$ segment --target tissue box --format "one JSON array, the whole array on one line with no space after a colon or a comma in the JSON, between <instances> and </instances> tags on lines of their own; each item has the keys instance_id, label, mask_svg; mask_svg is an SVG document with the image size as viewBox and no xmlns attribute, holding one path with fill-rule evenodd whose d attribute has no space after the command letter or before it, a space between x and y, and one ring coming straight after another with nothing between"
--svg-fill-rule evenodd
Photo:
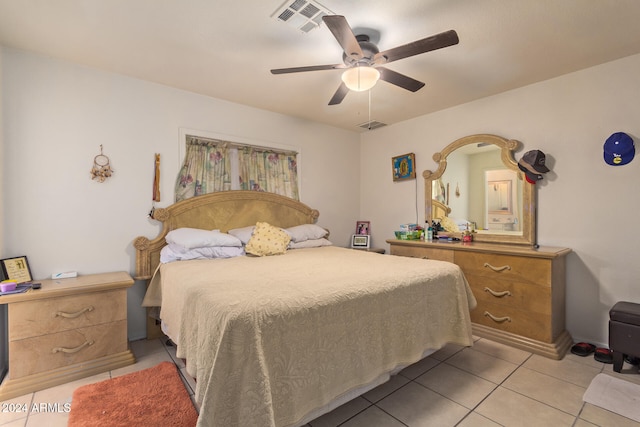
<instances>
[{"instance_id":1,"label":"tissue box","mask_svg":"<svg viewBox=\"0 0 640 427\"><path fill-rule=\"evenodd\" d=\"M401 224L400 227L400 231L408 232L413 231L415 231L417 227L417 224L413 224L409 223L410 224Z\"/></svg>"},{"instance_id":2,"label":"tissue box","mask_svg":"<svg viewBox=\"0 0 640 427\"><path fill-rule=\"evenodd\" d=\"M395 233L396 239L401 240L420 240L420 238L422 234L422 230L407 231L403 231L401 230L399 231L395 231Z\"/></svg>"}]
</instances>

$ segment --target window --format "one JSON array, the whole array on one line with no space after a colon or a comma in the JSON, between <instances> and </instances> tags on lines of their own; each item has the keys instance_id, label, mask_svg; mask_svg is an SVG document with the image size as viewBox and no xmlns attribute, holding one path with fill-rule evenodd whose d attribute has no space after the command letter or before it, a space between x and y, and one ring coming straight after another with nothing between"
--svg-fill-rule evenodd
<instances>
[{"instance_id":1,"label":"window","mask_svg":"<svg viewBox=\"0 0 640 427\"><path fill-rule=\"evenodd\" d=\"M298 151L228 141L212 138L185 134L183 139L185 150L184 160L177 178L175 188L175 202L192 197L217 191L242 190L264 191L282 195L299 200L298 179Z\"/></svg>"}]
</instances>

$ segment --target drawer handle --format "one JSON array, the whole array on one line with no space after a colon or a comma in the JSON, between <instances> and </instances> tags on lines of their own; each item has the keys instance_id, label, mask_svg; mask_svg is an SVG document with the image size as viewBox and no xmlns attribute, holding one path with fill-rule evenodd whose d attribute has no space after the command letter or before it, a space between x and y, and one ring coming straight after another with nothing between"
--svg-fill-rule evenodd
<instances>
[{"instance_id":1,"label":"drawer handle","mask_svg":"<svg viewBox=\"0 0 640 427\"><path fill-rule=\"evenodd\" d=\"M488 263L484 263L484 267L487 267L491 269L496 272L500 272L506 270L511 270L511 267L508 265L503 266L499 267L492 266L492 265Z\"/></svg>"},{"instance_id":2,"label":"drawer handle","mask_svg":"<svg viewBox=\"0 0 640 427\"><path fill-rule=\"evenodd\" d=\"M483 315L490 318L494 321L498 323L502 323L506 321L507 322L511 322L511 318L507 316L503 317L498 317L494 316L490 313L487 311L485 311Z\"/></svg>"},{"instance_id":3,"label":"drawer handle","mask_svg":"<svg viewBox=\"0 0 640 427\"><path fill-rule=\"evenodd\" d=\"M494 291L491 289L485 286L484 291L488 292L494 296L497 297L511 296L511 292L507 290L508 291L499 291L501 292Z\"/></svg>"},{"instance_id":4,"label":"drawer handle","mask_svg":"<svg viewBox=\"0 0 640 427\"><path fill-rule=\"evenodd\" d=\"M69 348L59 347L53 348L52 352L55 353L62 352L68 354L73 354L78 352L84 348L88 346L94 345L94 341L85 341L84 343L77 347L73 348Z\"/></svg>"},{"instance_id":5,"label":"drawer handle","mask_svg":"<svg viewBox=\"0 0 640 427\"><path fill-rule=\"evenodd\" d=\"M55 316L57 317L72 318L76 318L85 313L86 312L90 312L94 310L94 306L89 306L77 312L73 313L68 313L60 311L57 312Z\"/></svg>"}]
</instances>

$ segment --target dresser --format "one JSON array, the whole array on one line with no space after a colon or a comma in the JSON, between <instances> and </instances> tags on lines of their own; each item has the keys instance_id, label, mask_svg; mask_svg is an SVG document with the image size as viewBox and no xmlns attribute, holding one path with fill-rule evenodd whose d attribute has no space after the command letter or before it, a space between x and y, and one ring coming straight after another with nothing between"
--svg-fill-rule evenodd
<instances>
[{"instance_id":1,"label":"dresser","mask_svg":"<svg viewBox=\"0 0 640 427\"><path fill-rule=\"evenodd\" d=\"M470 243L441 241L427 242L389 239L390 253L396 255L452 262L460 266L478 302L477 306L471 313L474 335L486 338L554 359L561 359L572 344L572 340L565 328L565 256L572 251L568 248L550 247L533 248L528 246L509 245L489 243Z\"/></svg>"},{"instance_id":2,"label":"dresser","mask_svg":"<svg viewBox=\"0 0 640 427\"><path fill-rule=\"evenodd\" d=\"M38 290L29 289L26 293L0 296L0 304L8 306L8 350L9 371L0 388L0 401L135 363L135 359L128 346L127 331L127 289L135 283L127 272L113 272L100 274L84 275L73 278L41 281L42 287Z\"/></svg>"}]
</instances>

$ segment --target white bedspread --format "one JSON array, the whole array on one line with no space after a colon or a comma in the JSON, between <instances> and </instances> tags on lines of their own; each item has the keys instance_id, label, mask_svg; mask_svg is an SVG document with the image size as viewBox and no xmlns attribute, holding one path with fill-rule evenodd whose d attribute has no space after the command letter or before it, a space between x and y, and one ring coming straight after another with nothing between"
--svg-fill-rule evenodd
<instances>
[{"instance_id":1,"label":"white bedspread","mask_svg":"<svg viewBox=\"0 0 640 427\"><path fill-rule=\"evenodd\" d=\"M472 345L469 310L477 304L459 267L450 263L384 255L334 247L291 250L284 255L265 257L241 257L228 259L184 261L161 265L161 281L152 281L144 305L161 302L161 316L177 334L177 356L186 359L188 373L197 378L196 400L201 406L198 426L243 426L294 426L314 409L324 406L336 397L371 382L384 373L419 360L426 349L437 349L449 342L465 345Z\"/></svg>"}]
</instances>

